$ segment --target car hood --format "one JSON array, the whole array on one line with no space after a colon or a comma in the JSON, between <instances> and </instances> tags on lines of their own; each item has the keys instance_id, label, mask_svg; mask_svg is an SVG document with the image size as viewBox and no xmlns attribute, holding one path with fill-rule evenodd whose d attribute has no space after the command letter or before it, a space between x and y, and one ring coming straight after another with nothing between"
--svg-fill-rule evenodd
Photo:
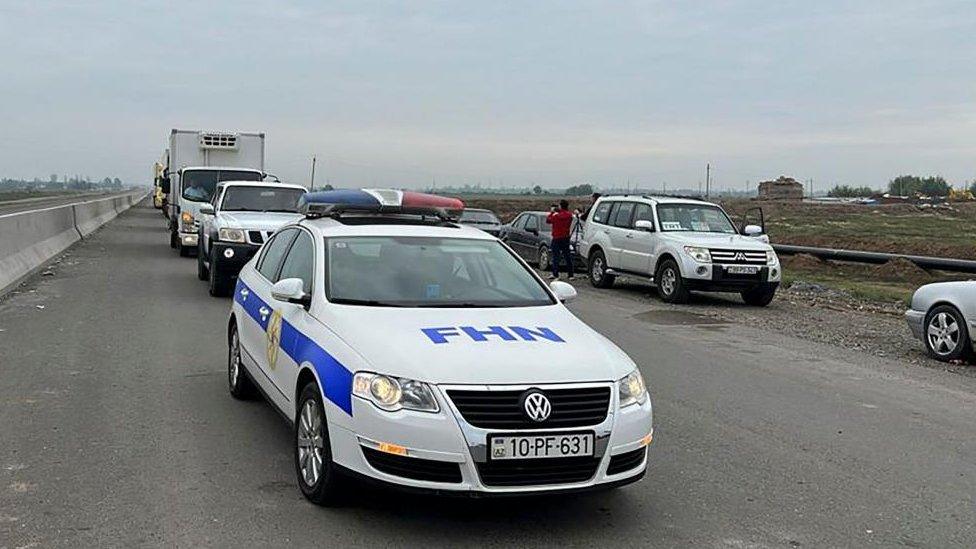
<instances>
[{"instance_id":1,"label":"car hood","mask_svg":"<svg viewBox=\"0 0 976 549\"><path fill-rule=\"evenodd\" d=\"M756 238L735 234L698 233L673 231L660 233L664 239L680 244L710 248L719 248L745 250L767 251L772 249L770 245Z\"/></svg>"},{"instance_id":2,"label":"car hood","mask_svg":"<svg viewBox=\"0 0 976 549\"><path fill-rule=\"evenodd\" d=\"M525 384L617 380L631 372L636 366L618 347L578 319L562 305L516 308L455 309L435 308L384 308L332 305L334 318L325 322L377 372L439 384ZM486 331L491 329L502 330L508 336L470 334L473 330Z\"/></svg>"},{"instance_id":3,"label":"car hood","mask_svg":"<svg viewBox=\"0 0 976 549\"><path fill-rule=\"evenodd\" d=\"M285 224L302 218L302 214L279 212L221 212L218 216L222 227L252 230L273 231Z\"/></svg>"}]
</instances>

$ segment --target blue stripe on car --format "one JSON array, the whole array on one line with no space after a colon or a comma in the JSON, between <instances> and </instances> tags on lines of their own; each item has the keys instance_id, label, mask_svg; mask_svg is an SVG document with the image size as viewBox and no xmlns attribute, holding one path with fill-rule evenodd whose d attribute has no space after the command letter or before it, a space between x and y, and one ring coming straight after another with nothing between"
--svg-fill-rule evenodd
<instances>
[{"instance_id":1,"label":"blue stripe on car","mask_svg":"<svg viewBox=\"0 0 976 549\"><path fill-rule=\"evenodd\" d=\"M351 393L353 373L344 366L334 357L287 321L282 320L279 347L293 360L300 365L306 362L312 364L323 386L323 394L330 401L351 416L352 412ZM262 307L269 311L270 307L238 278L234 299L261 327L266 333L271 314L262 315L260 311Z\"/></svg>"}]
</instances>

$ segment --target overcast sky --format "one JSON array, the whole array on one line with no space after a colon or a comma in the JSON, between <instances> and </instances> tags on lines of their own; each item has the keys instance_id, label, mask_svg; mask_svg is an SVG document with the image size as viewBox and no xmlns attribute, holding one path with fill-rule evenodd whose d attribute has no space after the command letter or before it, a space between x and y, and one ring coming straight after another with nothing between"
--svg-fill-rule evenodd
<instances>
[{"instance_id":1,"label":"overcast sky","mask_svg":"<svg viewBox=\"0 0 976 549\"><path fill-rule=\"evenodd\" d=\"M955 184L976 177L976 4L963 1L576 2L565 0L521 2L328 2L238 1L224 2L0 1L0 177L46 178L49 173L119 176L129 182L146 182L172 128L266 131L268 168L286 180L307 183L311 154L319 155L318 183L409 187L471 183L560 187L578 183L696 187L710 161L719 187L735 187L784 174L826 185L838 182L879 187L899 173L941 174Z\"/></svg>"}]
</instances>

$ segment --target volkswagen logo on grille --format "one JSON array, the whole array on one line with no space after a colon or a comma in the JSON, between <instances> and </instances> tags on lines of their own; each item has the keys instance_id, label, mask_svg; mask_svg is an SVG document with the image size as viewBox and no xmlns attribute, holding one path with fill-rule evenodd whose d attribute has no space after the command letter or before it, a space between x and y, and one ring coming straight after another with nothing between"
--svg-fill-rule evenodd
<instances>
[{"instance_id":1,"label":"volkswagen logo on grille","mask_svg":"<svg viewBox=\"0 0 976 549\"><path fill-rule=\"evenodd\" d=\"M538 422L542 422L549 418L552 410L551 404L548 398L543 394L539 392L530 392L524 398L523 407L527 417L532 420Z\"/></svg>"},{"instance_id":2,"label":"volkswagen logo on grille","mask_svg":"<svg viewBox=\"0 0 976 549\"><path fill-rule=\"evenodd\" d=\"M746 255L742 252L737 252L734 257L734 260L739 261L746 261L747 259Z\"/></svg>"}]
</instances>

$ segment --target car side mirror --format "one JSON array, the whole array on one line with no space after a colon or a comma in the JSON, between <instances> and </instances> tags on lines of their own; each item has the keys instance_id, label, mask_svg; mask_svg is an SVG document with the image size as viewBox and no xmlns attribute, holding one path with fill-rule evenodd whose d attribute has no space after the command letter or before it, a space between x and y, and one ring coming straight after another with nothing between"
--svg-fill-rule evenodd
<instances>
[{"instance_id":1,"label":"car side mirror","mask_svg":"<svg viewBox=\"0 0 976 549\"><path fill-rule=\"evenodd\" d=\"M540 234L539 233L539 230L536 228L531 228L526 230L531 234L536 235Z\"/></svg>"},{"instance_id":2,"label":"car side mirror","mask_svg":"<svg viewBox=\"0 0 976 549\"><path fill-rule=\"evenodd\" d=\"M215 210L212 204L208 203L205 203L200 206L200 213L206 215L215 215Z\"/></svg>"},{"instance_id":3,"label":"car side mirror","mask_svg":"<svg viewBox=\"0 0 976 549\"><path fill-rule=\"evenodd\" d=\"M573 301L578 296L576 289L571 284L557 280L550 283L550 288L556 296L559 301L565 303Z\"/></svg>"},{"instance_id":4,"label":"car side mirror","mask_svg":"<svg viewBox=\"0 0 976 549\"><path fill-rule=\"evenodd\" d=\"M271 289L271 294L272 298L279 301L307 306L311 303L311 296L304 292L304 284L302 280L298 278L289 278L280 280L273 285Z\"/></svg>"},{"instance_id":5,"label":"car side mirror","mask_svg":"<svg viewBox=\"0 0 976 549\"><path fill-rule=\"evenodd\" d=\"M649 220L645 220L637 220L634 225L635 229L650 232L654 232L655 228L653 222Z\"/></svg>"},{"instance_id":6,"label":"car side mirror","mask_svg":"<svg viewBox=\"0 0 976 549\"><path fill-rule=\"evenodd\" d=\"M160 185L162 192L168 194L170 191L170 182L168 178L166 178L161 180L161 185Z\"/></svg>"},{"instance_id":7,"label":"car side mirror","mask_svg":"<svg viewBox=\"0 0 976 549\"><path fill-rule=\"evenodd\" d=\"M763 234L763 231L761 227L757 225L746 225L743 229L742 234L746 236L753 237L759 236Z\"/></svg>"}]
</instances>

